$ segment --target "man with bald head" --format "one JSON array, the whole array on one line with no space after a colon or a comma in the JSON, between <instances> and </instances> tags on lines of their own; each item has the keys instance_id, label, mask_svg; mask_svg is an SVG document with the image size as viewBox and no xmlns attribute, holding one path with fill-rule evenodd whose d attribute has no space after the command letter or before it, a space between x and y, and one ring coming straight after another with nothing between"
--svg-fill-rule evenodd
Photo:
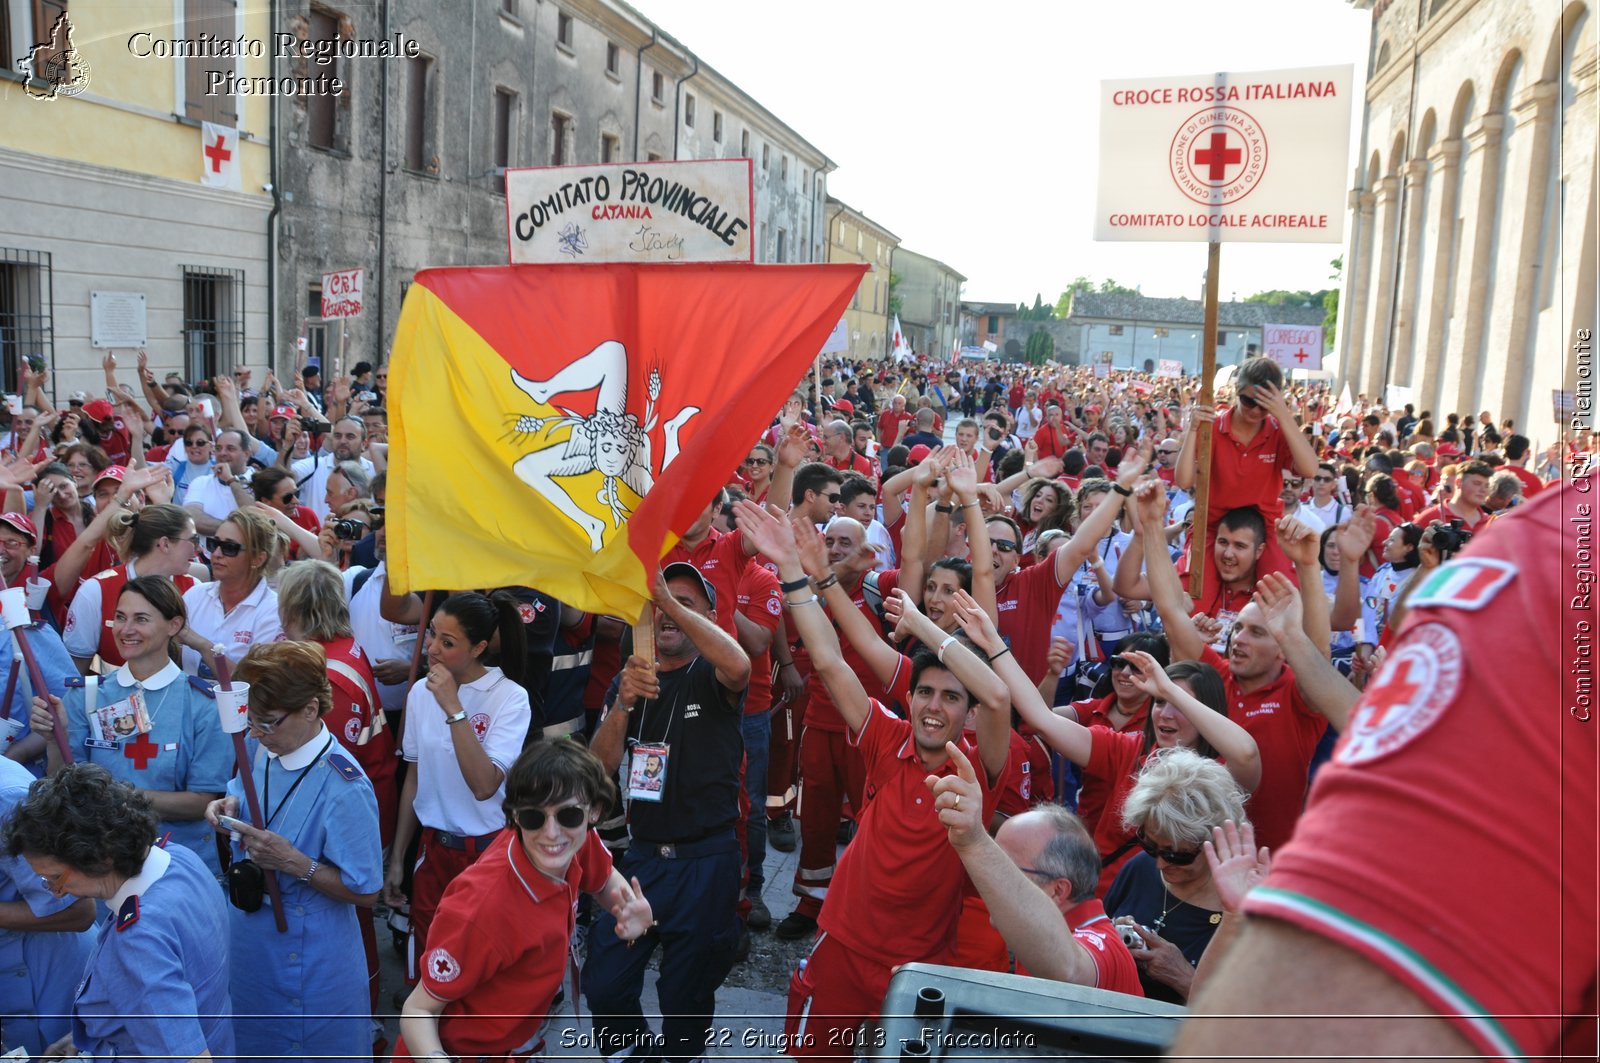
<instances>
[{"instance_id":1,"label":"man with bald head","mask_svg":"<svg viewBox=\"0 0 1600 1063\"><path fill-rule=\"evenodd\" d=\"M931 449L943 445L943 440L936 432L936 415L933 409L925 406L917 410L914 423L914 430L899 441L910 449L923 444Z\"/></svg>"},{"instance_id":2,"label":"man with bald head","mask_svg":"<svg viewBox=\"0 0 1600 1063\"><path fill-rule=\"evenodd\" d=\"M901 442L900 435L903 424L908 433L911 429L912 414L906 409L905 395L895 394L888 405L878 417L877 428L878 439L881 446L886 449Z\"/></svg>"}]
</instances>

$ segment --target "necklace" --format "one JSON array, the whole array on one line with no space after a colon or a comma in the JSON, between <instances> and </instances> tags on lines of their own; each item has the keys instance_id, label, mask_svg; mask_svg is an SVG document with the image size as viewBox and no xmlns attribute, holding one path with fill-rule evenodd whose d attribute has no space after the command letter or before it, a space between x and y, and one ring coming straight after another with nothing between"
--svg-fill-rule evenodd
<instances>
[{"instance_id":1,"label":"necklace","mask_svg":"<svg viewBox=\"0 0 1600 1063\"><path fill-rule=\"evenodd\" d=\"M1163 928L1170 914L1175 914L1178 909L1185 906L1195 907L1199 910L1205 911L1174 895L1163 878L1162 882L1164 899L1162 912L1158 918L1150 924L1150 929L1159 933ZM1214 925L1220 923L1222 917L1220 912L1209 912L1209 922Z\"/></svg>"}]
</instances>

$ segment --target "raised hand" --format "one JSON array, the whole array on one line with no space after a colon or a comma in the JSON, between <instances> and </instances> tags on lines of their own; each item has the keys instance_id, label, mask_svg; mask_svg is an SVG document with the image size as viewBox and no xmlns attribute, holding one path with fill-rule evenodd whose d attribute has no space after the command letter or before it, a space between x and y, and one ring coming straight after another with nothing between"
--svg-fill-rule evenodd
<instances>
[{"instance_id":1,"label":"raised hand","mask_svg":"<svg viewBox=\"0 0 1600 1063\"><path fill-rule=\"evenodd\" d=\"M1208 644L1216 643L1224 633L1224 626L1221 621L1201 611L1196 611L1190 617L1199 636Z\"/></svg>"},{"instance_id":2,"label":"raised hand","mask_svg":"<svg viewBox=\"0 0 1600 1063\"><path fill-rule=\"evenodd\" d=\"M1212 839L1203 843L1203 851L1224 912L1239 912L1249 891L1262 882L1270 871L1271 862L1268 847L1257 848L1252 824L1248 821L1238 826L1230 818L1220 827L1213 828Z\"/></svg>"},{"instance_id":3,"label":"raised hand","mask_svg":"<svg viewBox=\"0 0 1600 1063\"><path fill-rule=\"evenodd\" d=\"M932 794L940 823L947 829L948 839L953 848L960 850L978 843L986 833L983 817L983 792L979 786L972 763L953 742L947 742L946 750L956 770L955 775L927 776L924 782Z\"/></svg>"},{"instance_id":4,"label":"raised hand","mask_svg":"<svg viewBox=\"0 0 1600 1063\"><path fill-rule=\"evenodd\" d=\"M1351 516L1336 531L1335 538L1341 557L1341 564L1348 563L1359 564L1363 555L1369 550L1376 535L1377 519L1375 507L1364 504L1356 506Z\"/></svg>"},{"instance_id":5,"label":"raised hand","mask_svg":"<svg viewBox=\"0 0 1600 1063\"><path fill-rule=\"evenodd\" d=\"M795 468L804 463L811 441L811 434L802 422L788 424L781 435L777 449L777 460L780 465L790 468Z\"/></svg>"},{"instance_id":6,"label":"raised hand","mask_svg":"<svg viewBox=\"0 0 1600 1063\"><path fill-rule=\"evenodd\" d=\"M1303 604L1298 590L1289 578L1281 573L1272 573L1258 581L1254 599L1264 613L1268 630L1281 645L1289 638L1302 630Z\"/></svg>"},{"instance_id":7,"label":"raised hand","mask_svg":"<svg viewBox=\"0 0 1600 1063\"><path fill-rule=\"evenodd\" d=\"M789 519L765 509L747 499L742 499L734 503L735 520L740 531L760 552L775 561L782 561L787 555L796 557Z\"/></svg>"},{"instance_id":8,"label":"raised hand","mask_svg":"<svg viewBox=\"0 0 1600 1063\"><path fill-rule=\"evenodd\" d=\"M633 877L630 885L625 885L619 889L609 910L616 921L615 932L620 939L632 941L646 933L654 924L653 912L637 877Z\"/></svg>"},{"instance_id":9,"label":"raised hand","mask_svg":"<svg viewBox=\"0 0 1600 1063\"><path fill-rule=\"evenodd\" d=\"M1117 655L1131 664L1130 679L1141 692L1153 698L1164 698L1166 688L1170 682L1158 661L1149 654L1142 651L1125 651Z\"/></svg>"},{"instance_id":10,"label":"raised hand","mask_svg":"<svg viewBox=\"0 0 1600 1063\"><path fill-rule=\"evenodd\" d=\"M803 521L792 525L792 539L802 567L806 575L815 580L825 579L832 571L824 538L815 528ZM863 549L871 548L863 543Z\"/></svg>"},{"instance_id":11,"label":"raised hand","mask_svg":"<svg viewBox=\"0 0 1600 1063\"><path fill-rule=\"evenodd\" d=\"M992 657L1004 649L1006 645L988 614L968 592L958 590L953 599L956 621L971 642L987 656Z\"/></svg>"},{"instance_id":12,"label":"raised hand","mask_svg":"<svg viewBox=\"0 0 1600 1063\"><path fill-rule=\"evenodd\" d=\"M1164 529L1168 502L1163 481L1157 478L1150 478L1140 483L1135 487L1132 501L1137 520L1142 528L1152 530Z\"/></svg>"},{"instance_id":13,"label":"raised hand","mask_svg":"<svg viewBox=\"0 0 1600 1063\"><path fill-rule=\"evenodd\" d=\"M1277 521L1275 527L1278 542L1283 552L1297 568L1303 569L1317 566L1320 543L1320 536L1306 524L1286 515Z\"/></svg>"}]
</instances>

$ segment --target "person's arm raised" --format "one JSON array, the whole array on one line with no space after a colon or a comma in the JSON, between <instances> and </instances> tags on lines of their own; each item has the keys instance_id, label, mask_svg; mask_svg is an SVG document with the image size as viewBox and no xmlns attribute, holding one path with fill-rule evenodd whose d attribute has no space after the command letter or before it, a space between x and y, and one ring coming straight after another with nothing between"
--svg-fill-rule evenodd
<instances>
[{"instance_id":1,"label":"person's arm raised","mask_svg":"<svg viewBox=\"0 0 1600 1063\"><path fill-rule=\"evenodd\" d=\"M727 690L742 693L748 686L751 675L750 659L736 639L721 628L716 622L681 604L670 592L659 572L654 587L654 603L690 640L703 658L714 667L717 681ZM736 608L735 602L724 603L724 608Z\"/></svg>"},{"instance_id":2,"label":"person's arm raised","mask_svg":"<svg viewBox=\"0 0 1600 1063\"><path fill-rule=\"evenodd\" d=\"M992 618L998 623L998 613L993 562L993 546L987 530L987 517L978 498L978 479L971 461L959 452L948 474L949 479L965 518L972 580L972 595Z\"/></svg>"},{"instance_id":3,"label":"person's arm raised","mask_svg":"<svg viewBox=\"0 0 1600 1063\"><path fill-rule=\"evenodd\" d=\"M871 708L871 701L859 679L843 659L837 636L816 595L807 588L783 592L791 627L808 649L814 670L822 679L840 714L853 734L858 734L865 725ZM777 563L780 583L792 583L807 578L798 556L797 537L800 532L816 533L813 528L793 526L786 517L781 518L746 499L735 503L735 516L740 530L756 544L758 550Z\"/></svg>"},{"instance_id":4,"label":"person's arm raised","mask_svg":"<svg viewBox=\"0 0 1600 1063\"><path fill-rule=\"evenodd\" d=\"M830 567L823 539L813 528L797 528L792 540L805 574L810 579L813 591L821 596L827 609L838 629L867 663L873 674L886 688L892 683L900 666L901 654L886 643L878 631L856 606L850 595L838 579L829 579L835 574ZM864 544L859 549L870 553L871 547ZM818 592L817 586L823 582L829 585Z\"/></svg>"},{"instance_id":5,"label":"person's arm raised","mask_svg":"<svg viewBox=\"0 0 1600 1063\"><path fill-rule=\"evenodd\" d=\"M1018 663L986 613L968 595L958 594L955 603L957 621L976 649L986 657L990 667L1007 688L1011 701L1021 718L1041 736L1050 747L1080 766L1087 764L1091 751L1091 736L1089 730L1076 722L1056 715Z\"/></svg>"},{"instance_id":6,"label":"person's arm raised","mask_svg":"<svg viewBox=\"0 0 1600 1063\"><path fill-rule=\"evenodd\" d=\"M793 487L795 471L805 460L811 435L803 422L787 423L780 434L775 458L776 464L767 496L768 503L787 511L793 506Z\"/></svg>"},{"instance_id":7,"label":"person's arm raised","mask_svg":"<svg viewBox=\"0 0 1600 1063\"><path fill-rule=\"evenodd\" d=\"M1279 644L1287 663L1294 673L1299 691L1309 706L1324 716L1341 733L1345 730L1350 713L1359 699L1359 691L1334 667L1329 659L1309 638L1303 626L1301 595L1288 578L1280 573L1272 573L1258 582L1255 600L1264 613L1268 630Z\"/></svg>"},{"instance_id":8,"label":"person's arm raised","mask_svg":"<svg viewBox=\"0 0 1600 1063\"><path fill-rule=\"evenodd\" d=\"M1155 699L1163 701L1184 715L1199 733L1217 752L1233 779L1246 791L1251 792L1259 785L1261 774L1260 754L1257 742L1241 725L1207 706L1167 676L1154 657L1141 651L1126 651L1120 655L1133 664L1133 681L1142 692Z\"/></svg>"},{"instance_id":9,"label":"person's arm raised","mask_svg":"<svg viewBox=\"0 0 1600 1063\"><path fill-rule=\"evenodd\" d=\"M1063 586L1070 580L1074 572L1095 552L1099 544L1109 533L1120 516L1125 502L1131 497L1133 484L1138 481L1141 469L1148 465L1152 448L1148 440L1140 444L1137 461L1124 460L1119 467L1112 492L1081 525L1069 541L1055 552L1054 560L1057 583Z\"/></svg>"},{"instance_id":10,"label":"person's arm raised","mask_svg":"<svg viewBox=\"0 0 1600 1063\"><path fill-rule=\"evenodd\" d=\"M1283 517L1277 522L1275 530L1281 550L1293 563L1300 586L1313 589L1303 598L1302 623L1305 634L1324 657L1330 654L1331 635L1328 606L1325 594L1321 593L1320 565L1318 557L1320 543L1319 536L1310 527L1291 517Z\"/></svg>"},{"instance_id":11,"label":"person's arm raised","mask_svg":"<svg viewBox=\"0 0 1600 1063\"><path fill-rule=\"evenodd\" d=\"M1010 697L1006 685L989 665L953 635L948 635L918 610L904 590L897 590L885 600L885 612L894 623L897 638L913 637L937 651L941 663L965 688L978 704L979 712L976 724L979 751L990 786L997 784L1005 768L1009 752ZM954 601L957 608L978 609L977 602L964 592L957 591Z\"/></svg>"},{"instance_id":12,"label":"person's arm raised","mask_svg":"<svg viewBox=\"0 0 1600 1063\"><path fill-rule=\"evenodd\" d=\"M1318 469L1318 457L1308 438L1296 423L1294 411L1280 389L1272 385L1260 385L1251 389L1251 397L1269 414L1277 420L1290 452L1294 470L1302 477L1313 477Z\"/></svg>"},{"instance_id":13,"label":"person's arm raised","mask_svg":"<svg viewBox=\"0 0 1600 1063\"><path fill-rule=\"evenodd\" d=\"M1174 485L1183 491L1192 493L1195 487L1197 459L1197 439L1201 424L1214 423L1217 415L1217 409L1195 405L1191 410L1184 427L1179 454L1174 467Z\"/></svg>"},{"instance_id":14,"label":"person's arm raised","mask_svg":"<svg viewBox=\"0 0 1600 1063\"><path fill-rule=\"evenodd\" d=\"M946 827L948 839L989 910L990 921L1020 961L1036 977L1091 986L1098 982L1098 969L1086 946L1076 940L1049 895L1035 885L990 836L982 819L982 795L972 763L952 742L945 746L957 773L925 779L941 824Z\"/></svg>"},{"instance_id":15,"label":"person's arm raised","mask_svg":"<svg viewBox=\"0 0 1600 1063\"><path fill-rule=\"evenodd\" d=\"M1333 537L1340 554L1340 568L1334 601L1329 618L1330 628L1344 631L1352 628L1361 620L1360 560L1369 548L1376 533L1376 516L1373 507L1364 504L1357 507L1345 523L1337 528Z\"/></svg>"},{"instance_id":16,"label":"person's arm raised","mask_svg":"<svg viewBox=\"0 0 1600 1063\"><path fill-rule=\"evenodd\" d=\"M1164 486L1158 478L1139 484L1135 494L1144 546L1146 582L1171 647L1173 660L1199 660L1206 644L1189 616L1190 603L1166 548L1162 523L1166 506Z\"/></svg>"}]
</instances>

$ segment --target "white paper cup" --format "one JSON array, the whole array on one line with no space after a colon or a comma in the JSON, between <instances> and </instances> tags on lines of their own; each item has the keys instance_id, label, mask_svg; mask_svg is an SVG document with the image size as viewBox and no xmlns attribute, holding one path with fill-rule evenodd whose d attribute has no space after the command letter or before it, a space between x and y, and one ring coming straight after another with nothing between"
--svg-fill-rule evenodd
<instances>
[{"instance_id":1,"label":"white paper cup","mask_svg":"<svg viewBox=\"0 0 1600 1063\"><path fill-rule=\"evenodd\" d=\"M14 740L23 729L24 725L22 721L14 718L0 718L0 745L8 744ZM0 1059L7 1058L0 1055Z\"/></svg>"},{"instance_id":2,"label":"white paper cup","mask_svg":"<svg viewBox=\"0 0 1600 1063\"><path fill-rule=\"evenodd\" d=\"M27 603L27 592L21 587L10 587L0 592L0 616L7 629L15 629L29 626L32 622Z\"/></svg>"},{"instance_id":3,"label":"white paper cup","mask_svg":"<svg viewBox=\"0 0 1600 1063\"><path fill-rule=\"evenodd\" d=\"M225 733L232 734L244 732L247 728L247 715L249 684L233 682L231 690L224 690L219 687L215 690L217 708L222 728Z\"/></svg>"},{"instance_id":4,"label":"white paper cup","mask_svg":"<svg viewBox=\"0 0 1600 1063\"><path fill-rule=\"evenodd\" d=\"M26 590L27 607L31 610L39 610L45 606L50 588L50 581L37 577L27 579Z\"/></svg>"}]
</instances>

